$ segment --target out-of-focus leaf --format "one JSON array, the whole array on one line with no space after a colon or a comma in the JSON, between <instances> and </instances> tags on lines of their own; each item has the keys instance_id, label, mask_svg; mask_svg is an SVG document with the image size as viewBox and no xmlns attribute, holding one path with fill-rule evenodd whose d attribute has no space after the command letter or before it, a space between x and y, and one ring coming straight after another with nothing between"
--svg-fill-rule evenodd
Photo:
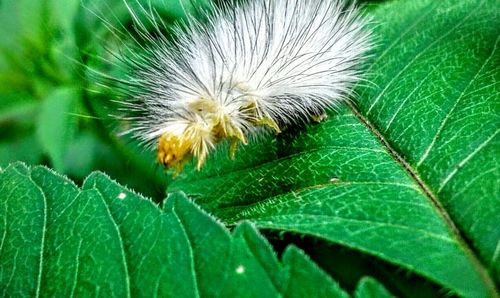
<instances>
[{"instance_id":1,"label":"out-of-focus leaf","mask_svg":"<svg viewBox=\"0 0 500 298\"><path fill-rule=\"evenodd\" d=\"M25 135L20 135L13 139L9 139L0 141L0 166L6 166L10 163L14 161L22 161L31 164L37 164L41 162L43 154L43 150L38 142L38 140L34 134L29 134Z\"/></svg>"},{"instance_id":2,"label":"out-of-focus leaf","mask_svg":"<svg viewBox=\"0 0 500 298\"><path fill-rule=\"evenodd\" d=\"M6 121L23 120L32 121L36 110L39 106L39 102L29 94L21 92L0 92L0 124ZM26 119L19 119L24 118Z\"/></svg>"},{"instance_id":3,"label":"out-of-focus leaf","mask_svg":"<svg viewBox=\"0 0 500 298\"><path fill-rule=\"evenodd\" d=\"M67 81L75 80L80 82L78 68L81 67L80 63L79 50L76 43L77 36L76 27L78 21L78 13L81 8L82 0L49 0L49 5L50 16L46 21L50 29L51 34L50 57L53 62L53 67L56 68L58 73L64 74Z\"/></svg>"},{"instance_id":4,"label":"out-of-focus leaf","mask_svg":"<svg viewBox=\"0 0 500 298\"><path fill-rule=\"evenodd\" d=\"M4 166L14 161L22 161L30 163L38 163L41 161L43 152L34 133L34 125L33 120L36 116L40 106L40 102L38 101L29 94L25 92L0 92L0 165Z\"/></svg>"},{"instance_id":5,"label":"out-of-focus leaf","mask_svg":"<svg viewBox=\"0 0 500 298\"><path fill-rule=\"evenodd\" d=\"M75 138L68 145L64 157L64 164L65 172L67 175L81 179L85 178L92 170L100 166L97 159L102 156L102 150L104 150L102 142L93 134L89 132L82 132L75 136ZM110 162L119 162L117 159Z\"/></svg>"},{"instance_id":6,"label":"out-of-focus leaf","mask_svg":"<svg viewBox=\"0 0 500 298\"><path fill-rule=\"evenodd\" d=\"M43 102L37 120L37 136L40 143L50 158L54 168L64 172L64 159L68 145L73 139L77 124L76 119L72 114L78 109L76 109L80 96L80 92L78 88L68 88L64 87L55 90L46 97Z\"/></svg>"},{"instance_id":7,"label":"out-of-focus leaf","mask_svg":"<svg viewBox=\"0 0 500 298\"><path fill-rule=\"evenodd\" d=\"M385 289L385 287L372 278L366 277L361 279L358 285L354 294L354 298L395 298L390 292Z\"/></svg>"},{"instance_id":8,"label":"out-of-focus leaf","mask_svg":"<svg viewBox=\"0 0 500 298\"><path fill-rule=\"evenodd\" d=\"M13 53L19 53L21 44L30 44L35 47L40 48L46 40L46 33L45 28L41 25L46 16L46 1L18 0L2 0L0 3L0 34L2 37L0 40L0 51L9 49Z\"/></svg>"}]
</instances>

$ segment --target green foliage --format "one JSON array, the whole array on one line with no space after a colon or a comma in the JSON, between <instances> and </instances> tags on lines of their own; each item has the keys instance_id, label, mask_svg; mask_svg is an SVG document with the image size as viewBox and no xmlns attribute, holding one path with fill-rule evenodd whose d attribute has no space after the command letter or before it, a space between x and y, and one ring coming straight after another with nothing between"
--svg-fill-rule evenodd
<instances>
[{"instance_id":1,"label":"green foliage","mask_svg":"<svg viewBox=\"0 0 500 298\"><path fill-rule=\"evenodd\" d=\"M359 283L354 295L355 298L390 298L394 297L383 287L379 283L373 279L368 277L362 279Z\"/></svg>"},{"instance_id":2,"label":"green foliage","mask_svg":"<svg viewBox=\"0 0 500 298\"><path fill-rule=\"evenodd\" d=\"M87 178L82 188L78 188L74 183L44 167L29 168L17 162L0 172L1 227L0 282L1 296L84 296L103 295L107 297L201 297L302 297L312 295L327 297L350 297L300 250L292 246L285 251L280 262L265 239L260 236L254 226L247 222L240 223L231 233L213 218L201 210L180 193L166 199L163 209L112 181L105 174L93 173Z\"/></svg>"},{"instance_id":3,"label":"green foliage","mask_svg":"<svg viewBox=\"0 0 500 298\"><path fill-rule=\"evenodd\" d=\"M500 113L499 70L500 2L496 0L418 0L366 1L365 13L372 17L377 45L365 69L368 86L357 86L353 102L337 107L324 122L289 128L277 136L270 135L238 150L234 161L229 160L227 144L220 147L199 173L191 166L175 180L168 182L165 174L154 166L154 154L144 151L133 141L116 137L116 123L111 127L106 120L116 107L108 106L111 97L94 81L87 67L99 70L112 67L104 47L117 47L115 39L98 15L105 16L109 27L129 28L132 20L122 0L103 1L89 0L0 0L0 167L0 232L0 291L2 296L90 296L97 292L106 296L255 296L392 297L382 284L369 277L356 279L347 294L347 275L354 269L359 277L373 273L393 294L419 297L419 286L434 290L434 296L497 297L500 280L500 229L496 228L500 220ZM150 0L167 25L181 19L193 6L179 0ZM352 259L339 260L338 247L352 249L379 266L380 271L368 271ZM158 202L164 198L166 183L168 195L161 208L98 173L87 175L96 168ZM18 159L32 165L45 164L84 185L80 188L68 179L44 167L10 163ZM302 236L317 238L327 248L318 254ZM319 269L302 250L296 249L284 235L296 235L296 243L328 272ZM271 247L255 228L266 229L265 235L278 235ZM277 258L278 247L288 247ZM386 265L396 269L382 274Z\"/></svg>"},{"instance_id":4,"label":"green foliage","mask_svg":"<svg viewBox=\"0 0 500 298\"><path fill-rule=\"evenodd\" d=\"M208 163L207 168L200 173L189 172L169 186L171 190L181 189L229 225L243 219L251 219L258 227L311 235L354 248L384 259L427 277L457 294L474 297L496 295L494 280L499 280L500 265L498 254L500 207L498 115L500 111L498 86L500 57L498 50L500 15L495 1L411 1L396 1L373 8L370 13L378 23L374 30L380 39L367 72L373 86L358 89L357 105L349 104L332 113L328 120L301 130L293 129L237 153L237 162L231 163L221 154Z\"/></svg>"},{"instance_id":5,"label":"green foliage","mask_svg":"<svg viewBox=\"0 0 500 298\"><path fill-rule=\"evenodd\" d=\"M67 151L69 143L76 128L76 120L73 114L79 96L77 90L66 88L57 89L48 95L46 99L42 102L38 118L36 123L38 140L49 156L55 169L62 171L64 170L64 156Z\"/></svg>"},{"instance_id":6,"label":"green foliage","mask_svg":"<svg viewBox=\"0 0 500 298\"><path fill-rule=\"evenodd\" d=\"M164 184L161 171L155 171L153 154L142 154L135 143L118 139L114 127L104 120L109 118L110 111L102 108L103 103L109 103L109 96L94 94L99 87L89 74L88 65L97 70L109 67L109 63L98 57L108 55L103 47L110 47L115 42L114 37L105 26L103 16L108 16L107 25L118 28L131 22L131 17L123 1L119 0L110 1L80 0L63 1L59 0L38 1L26 0L19 1L5 0L0 3L0 54L0 123L2 127L0 134L0 165L7 166L11 161L20 160L33 164L45 163L81 182L92 169L101 169L146 194L161 199L164 193ZM164 16L167 24L185 15L178 0L166 1L155 1L155 9ZM142 173L136 177L127 174L132 170Z\"/></svg>"}]
</instances>

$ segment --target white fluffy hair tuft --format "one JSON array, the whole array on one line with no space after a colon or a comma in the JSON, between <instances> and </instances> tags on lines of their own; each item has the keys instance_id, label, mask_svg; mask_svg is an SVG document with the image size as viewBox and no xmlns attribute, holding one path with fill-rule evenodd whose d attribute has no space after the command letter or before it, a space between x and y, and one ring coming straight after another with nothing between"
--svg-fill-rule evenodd
<instances>
[{"instance_id":1,"label":"white fluffy hair tuft","mask_svg":"<svg viewBox=\"0 0 500 298\"><path fill-rule=\"evenodd\" d=\"M213 7L211 12L204 15L206 21L199 21L189 16L186 26L176 28L177 37L172 42L161 33L164 28L159 18L151 12L149 21L156 27L156 35L149 34L145 26L131 9L141 39L147 41L147 46L136 40L139 50L122 56L129 74L126 85L128 99L122 105L139 115L131 118L133 127L130 132L144 142L158 147L158 161L168 167L174 166L180 172L185 162L193 156L198 159L198 169L202 165L209 151L223 138L232 141L231 156L239 142L246 143L247 137L252 136L267 127L279 132L284 125L306 121L313 115L319 116L328 108L348 97L354 84L361 79L360 66L371 47L370 31L367 27L368 20L360 14L357 7L345 5L341 0L247 0Z\"/></svg>"}]
</instances>

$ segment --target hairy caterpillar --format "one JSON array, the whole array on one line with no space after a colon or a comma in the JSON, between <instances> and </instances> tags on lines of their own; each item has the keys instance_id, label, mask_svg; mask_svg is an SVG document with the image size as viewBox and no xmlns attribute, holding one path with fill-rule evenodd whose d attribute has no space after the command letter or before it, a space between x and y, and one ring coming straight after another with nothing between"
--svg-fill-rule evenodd
<instances>
[{"instance_id":1,"label":"hairy caterpillar","mask_svg":"<svg viewBox=\"0 0 500 298\"><path fill-rule=\"evenodd\" d=\"M126 83L128 99L122 105L135 114L129 118L133 125L129 132L149 146L157 146L157 161L166 167L172 167L178 172L182 171L184 164L194 156L199 170L209 153L220 140L227 139L231 142L230 153L232 158L239 143L246 144L249 137L267 129L278 132L285 125L310 119L311 115L321 115L326 109L348 96L353 84L360 79L359 66L371 46L370 33L366 28L367 21L354 6L346 6L341 0L248 0L214 7L212 12L205 15L206 21L201 22L190 16L185 27L177 29L177 38L172 41L163 36L161 22L151 13L148 17L158 33L154 36L147 32L146 27L128 6L142 39L147 42L144 46L136 39L139 50L122 56L129 74ZM140 6L145 13L148 8Z\"/></svg>"}]
</instances>

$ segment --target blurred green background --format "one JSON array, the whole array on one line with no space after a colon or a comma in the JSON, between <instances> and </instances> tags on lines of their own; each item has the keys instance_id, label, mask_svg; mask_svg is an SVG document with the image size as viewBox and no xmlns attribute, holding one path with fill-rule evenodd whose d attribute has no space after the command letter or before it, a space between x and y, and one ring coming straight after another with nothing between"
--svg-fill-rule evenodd
<instances>
[{"instance_id":1,"label":"blurred green background","mask_svg":"<svg viewBox=\"0 0 500 298\"><path fill-rule=\"evenodd\" d=\"M57 0L2 0L0 6L0 84L0 166L4 166L13 161L21 160L29 164L44 164L80 183L91 171L98 170L105 172L118 181L156 200L162 199L167 179L163 170L155 165L153 152L143 149L131 139L117 136L122 127L127 124L112 120L111 115L117 115L117 107L110 101L117 98L100 85L95 71L109 73L114 71L115 64L110 53L119 43L112 27L121 32L133 32L131 16L122 0L105 1ZM185 11L190 11L192 3L182 3L177 0L142 1L146 6L149 1L165 22L169 25L185 17ZM136 11L140 11L136 3L129 1Z\"/></svg>"}]
</instances>

